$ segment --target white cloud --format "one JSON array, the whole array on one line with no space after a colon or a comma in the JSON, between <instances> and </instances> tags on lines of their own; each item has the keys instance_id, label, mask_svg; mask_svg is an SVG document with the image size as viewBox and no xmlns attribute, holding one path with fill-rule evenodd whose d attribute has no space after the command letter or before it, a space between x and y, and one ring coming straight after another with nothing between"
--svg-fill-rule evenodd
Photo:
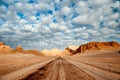
<instances>
[{"instance_id":1,"label":"white cloud","mask_svg":"<svg viewBox=\"0 0 120 80\"><path fill-rule=\"evenodd\" d=\"M77 4L78 7L84 7L82 8L87 7L87 3L84 1L79 1Z\"/></svg>"},{"instance_id":2,"label":"white cloud","mask_svg":"<svg viewBox=\"0 0 120 80\"><path fill-rule=\"evenodd\" d=\"M116 14L112 14L109 18L111 19L109 20L115 20L119 18L120 18L120 14L118 13L114 13Z\"/></svg>"},{"instance_id":3,"label":"white cloud","mask_svg":"<svg viewBox=\"0 0 120 80\"><path fill-rule=\"evenodd\" d=\"M15 9L21 11L23 11L24 7L23 9L23 4L19 2L20 3L16 3L15 5ZM14 7L13 5L12 8Z\"/></svg>"},{"instance_id":4,"label":"white cloud","mask_svg":"<svg viewBox=\"0 0 120 80\"><path fill-rule=\"evenodd\" d=\"M58 0L54 0L56 1L52 2L49 0L45 0L41 2L40 0L35 0L36 3L30 4L29 5L28 0L21 0L23 1L19 1L16 3L12 3L12 1L7 2L9 6L7 9L4 5L0 6L0 21L3 23L0 23L0 36L2 36L2 40L6 42L13 47L18 46L16 45L21 44L24 48L28 49L31 48L42 49L46 48L49 49L53 47L63 48L70 44L73 45L77 45L85 43L89 41L98 41L115 40L120 41L119 38L119 25L120 17L119 12L113 12L112 8L110 7L119 8L119 3L118 1L113 3L112 0L106 0L102 1L98 0L71 0L64 0L62 1ZM17 15L17 12L23 13L24 17L22 19L20 15ZM36 16L37 12L39 12L40 16ZM52 10L51 14L50 15L49 10ZM67 16L62 16L65 15ZM10 44L13 43L15 44Z\"/></svg>"},{"instance_id":5,"label":"white cloud","mask_svg":"<svg viewBox=\"0 0 120 80\"><path fill-rule=\"evenodd\" d=\"M28 22L24 19L17 20L20 21L17 23L20 23L22 25L26 24Z\"/></svg>"},{"instance_id":6,"label":"white cloud","mask_svg":"<svg viewBox=\"0 0 120 80\"><path fill-rule=\"evenodd\" d=\"M92 21L90 16L83 14L85 15L81 15L73 19L73 22L80 24L91 24Z\"/></svg>"},{"instance_id":7,"label":"white cloud","mask_svg":"<svg viewBox=\"0 0 120 80\"><path fill-rule=\"evenodd\" d=\"M107 23L107 26L110 26L112 28L118 27L119 23L115 21L111 21Z\"/></svg>"},{"instance_id":8,"label":"white cloud","mask_svg":"<svg viewBox=\"0 0 120 80\"><path fill-rule=\"evenodd\" d=\"M33 31L33 27L30 25L24 25L24 27L20 28L24 31L31 31L32 32Z\"/></svg>"},{"instance_id":9,"label":"white cloud","mask_svg":"<svg viewBox=\"0 0 120 80\"><path fill-rule=\"evenodd\" d=\"M112 2L113 4L112 0L103 0L105 1L97 0L89 0L88 3L96 6L107 5L111 4Z\"/></svg>"},{"instance_id":10,"label":"white cloud","mask_svg":"<svg viewBox=\"0 0 120 80\"><path fill-rule=\"evenodd\" d=\"M65 6L64 8L63 6L61 13L67 15L70 13L71 9L69 7Z\"/></svg>"},{"instance_id":11,"label":"white cloud","mask_svg":"<svg viewBox=\"0 0 120 80\"><path fill-rule=\"evenodd\" d=\"M39 4L35 5L35 9L37 10L41 10L39 11L49 9L49 7L47 3L40 2Z\"/></svg>"},{"instance_id":12,"label":"white cloud","mask_svg":"<svg viewBox=\"0 0 120 80\"><path fill-rule=\"evenodd\" d=\"M48 16L43 15L42 17L41 15L41 21L43 25L46 24L50 24L52 19L52 16L50 15L46 15Z\"/></svg>"},{"instance_id":13,"label":"white cloud","mask_svg":"<svg viewBox=\"0 0 120 80\"><path fill-rule=\"evenodd\" d=\"M6 9L5 6L1 6L0 8L0 12L3 13L5 13Z\"/></svg>"},{"instance_id":14,"label":"white cloud","mask_svg":"<svg viewBox=\"0 0 120 80\"><path fill-rule=\"evenodd\" d=\"M32 22L36 20L36 17L35 16L32 16L28 17L31 22L32 20Z\"/></svg>"}]
</instances>

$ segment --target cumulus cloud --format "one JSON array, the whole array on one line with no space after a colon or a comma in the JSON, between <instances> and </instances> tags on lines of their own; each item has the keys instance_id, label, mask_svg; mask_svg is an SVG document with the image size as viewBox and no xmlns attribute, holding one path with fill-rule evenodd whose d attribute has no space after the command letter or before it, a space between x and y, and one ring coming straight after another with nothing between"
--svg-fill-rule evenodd
<instances>
[{"instance_id":1,"label":"cumulus cloud","mask_svg":"<svg viewBox=\"0 0 120 80\"><path fill-rule=\"evenodd\" d=\"M41 2L40 0L1 0L0 5L0 41L4 41L4 42L12 47L15 47L20 44L21 45L25 48L28 49L32 48L36 49L40 49L40 50L45 48L50 49L54 47L56 47L62 49L66 47L68 45L78 45L91 41L109 41L113 40L118 41L120 42L120 13L120 1L118 0L105 0L103 1L99 0L93 1L95 0L74 0L76 1L70 0L45 0Z\"/></svg>"},{"instance_id":2,"label":"cumulus cloud","mask_svg":"<svg viewBox=\"0 0 120 80\"><path fill-rule=\"evenodd\" d=\"M62 8L62 13L66 15L68 15L71 11L69 7L66 6Z\"/></svg>"}]
</instances>

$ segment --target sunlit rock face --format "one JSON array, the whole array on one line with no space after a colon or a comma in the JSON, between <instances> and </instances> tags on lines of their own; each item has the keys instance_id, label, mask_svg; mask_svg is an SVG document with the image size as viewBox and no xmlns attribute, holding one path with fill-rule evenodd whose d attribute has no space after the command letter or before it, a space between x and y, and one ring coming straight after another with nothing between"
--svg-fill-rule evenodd
<instances>
[{"instance_id":1,"label":"sunlit rock face","mask_svg":"<svg viewBox=\"0 0 120 80\"><path fill-rule=\"evenodd\" d=\"M58 48L54 48L50 50L45 49L41 51L44 55L49 56L62 56L71 55L71 51L70 53L67 49L62 50L56 49Z\"/></svg>"},{"instance_id":2,"label":"sunlit rock face","mask_svg":"<svg viewBox=\"0 0 120 80\"><path fill-rule=\"evenodd\" d=\"M75 54L76 50L80 47L79 46L67 45L69 46L65 49L68 51L73 54L70 55Z\"/></svg>"},{"instance_id":3,"label":"sunlit rock face","mask_svg":"<svg viewBox=\"0 0 120 80\"><path fill-rule=\"evenodd\" d=\"M78 49L77 49L75 53L82 52L84 52L88 50L119 50L120 48L120 44L117 42L114 41L110 42L90 42L86 44L80 45Z\"/></svg>"},{"instance_id":4,"label":"sunlit rock face","mask_svg":"<svg viewBox=\"0 0 120 80\"><path fill-rule=\"evenodd\" d=\"M15 50L19 50L17 51L23 50L22 46L18 45L20 46L17 46Z\"/></svg>"},{"instance_id":5,"label":"sunlit rock face","mask_svg":"<svg viewBox=\"0 0 120 80\"><path fill-rule=\"evenodd\" d=\"M4 42L0 42L0 53L22 53L27 54L25 53L29 54L31 54L29 53L38 55L51 56L61 56L72 55L78 53L83 53L89 51L90 51L94 50L92 51L97 50L120 50L120 44L117 42L114 41L110 42L90 42L86 44L81 45L78 47L79 46L75 46L71 45L67 46L68 47L63 50L60 50L56 48L54 48L50 50L46 50L46 49L41 51L37 50L24 50L21 45L18 46L14 49L13 49L9 46L5 45Z\"/></svg>"},{"instance_id":6,"label":"sunlit rock face","mask_svg":"<svg viewBox=\"0 0 120 80\"><path fill-rule=\"evenodd\" d=\"M13 54L17 53L28 54L33 54L41 56L44 56L44 54L37 50L25 50L21 47L23 46L18 45L20 46L18 46L14 49L13 49L9 46L5 45L4 42L0 42L0 53L8 53Z\"/></svg>"},{"instance_id":7,"label":"sunlit rock face","mask_svg":"<svg viewBox=\"0 0 120 80\"><path fill-rule=\"evenodd\" d=\"M57 49L58 48L54 48L50 50L46 50L46 49L42 51L41 52L45 54L47 56L57 56L61 55L61 50Z\"/></svg>"},{"instance_id":8,"label":"sunlit rock face","mask_svg":"<svg viewBox=\"0 0 120 80\"><path fill-rule=\"evenodd\" d=\"M0 53L7 53L11 51L13 49L11 47L4 44L4 42L0 42Z\"/></svg>"},{"instance_id":9,"label":"sunlit rock face","mask_svg":"<svg viewBox=\"0 0 120 80\"><path fill-rule=\"evenodd\" d=\"M80 46L68 45L68 49L69 48L73 50L75 50Z\"/></svg>"},{"instance_id":10,"label":"sunlit rock face","mask_svg":"<svg viewBox=\"0 0 120 80\"><path fill-rule=\"evenodd\" d=\"M4 42L0 42L0 46L4 45Z\"/></svg>"},{"instance_id":11,"label":"sunlit rock face","mask_svg":"<svg viewBox=\"0 0 120 80\"><path fill-rule=\"evenodd\" d=\"M60 50L56 48L54 48L50 50L46 50L46 49L41 52L47 56L60 56L69 55L73 55L77 53L83 53L87 51L102 50L119 50L120 48L120 44L117 42L113 41L111 42L89 42L89 43L78 46L75 46L71 45L67 46L68 47L63 50Z\"/></svg>"}]
</instances>

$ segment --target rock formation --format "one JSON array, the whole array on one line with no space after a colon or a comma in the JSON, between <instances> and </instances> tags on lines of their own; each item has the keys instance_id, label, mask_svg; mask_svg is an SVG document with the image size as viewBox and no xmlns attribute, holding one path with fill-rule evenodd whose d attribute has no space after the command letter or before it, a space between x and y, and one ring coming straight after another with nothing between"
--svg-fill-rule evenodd
<instances>
[{"instance_id":1,"label":"rock formation","mask_svg":"<svg viewBox=\"0 0 120 80\"><path fill-rule=\"evenodd\" d=\"M13 49L10 47L5 45L4 42L0 42L0 53L8 53Z\"/></svg>"},{"instance_id":2,"label":"rock formation","mask_svg":"<svg viewBox=\"0 0 120 80\"><path fill-rule=\"evenodd\" d=\"M65 55L69 56L67 55L72 55L72 53L66 49L65 48L62 52L61 50L61 54L60 52L61 56L67 56Z\"/></svg>"},{"instance_id":3,"label":"rock formation","mask_svg":"<svg viewBox=\"0 0 120 80\"><path fill-rule=\"evenodd\" d=\"M113 41L111 42L90 42L86 44L80 45L78 49L76 49L75 53L79 53L77 52L81 53L80 52L82 53L88 50L119 50L120 48L120 44L117 42Z\"/></svg>"},{"instance_id":4,"label":"rock formation","mask_svg":"<svg viewBox=\"0 0 120 80\"><path fill-rule=\"evenodd\" d=\"M57 56L61 55L61 50L57 49L58 48L54 48L50 50L46 50L46 49L41 52L43 53L47 56Z\"/></svg>"},{"instance_id":5,"label":"rock formation","mask_svg":"<svg viewBox=\"0 0 120 80\"><path fill-rule=\"evenodd\" d=\"M49 54L50 51L46 49L45 49L41 51L44 55L48 56L50 53Z\"/></svg>"},{"instance_id":6,"label":"rock formation","mask_svg":"<svg viewBox=\"0 0 120 80\"><path fill-rule=\"evenodd\" d=\"M28 52L21 47L23 46L18 45L20 46L18 46L14 49L11 50L11 53L26 53Z\"/></svg>"},{"instance_id":7,"label":"rock formation","mask_svg":"<svg viewBox=\"0 0 120 80\"><path fill-rule=\"evenodd\" d=\"M13 49L10 47L4 44L4 42L0 42L0 53L22 53L27 54L25 53L29 54L32 53L33 54L40 55L53 56L57 56L70 55L78 53L83 53L87 51L94 50L119 50L120 52L120 44L117 42L113 41L111 42L90 42L86 44L80 45L79 47L77 46L71 46L71 45L64 49L65 50L60 50L56 48L54 48L50 50L45 50L41 51L35 50L24 50L20 45L18 46L14 49Z\"/></svg>"},{"instance_id":8,"label":"rock formation","mask_svg":"<svg viewBox=\"0 0 120 80\"><path fill-rule=\"evenodd\" d=\"M18 46L17 46L15 50L19 51L23 50L22 46L20 45Z\"/></svg>"},{"instance_id":9,"label":"rock formation","mask_svg":"<svg viewBox=\"0 0 120 80\"><path fill-rule=\"evenodd\" d=\"M4 42L0 42L0 46L5 45Z\"/></svg>"},{"instance_id":10,"label":"rock formation","mask_svg":"<svg viewBox=\"0 0 120 80\"><path fill-rule=\"evenodd\" d=\"M68 48L69 48L73 50L75 50L80 46L68 45L67 49Z\"/></svg>"},{"instance_id":11,"label":"rock formation","mask_svg":"<svg viewBox=\"0 0 120 80\"><path fill-rule=\"evenodd\" d=\"M14 49L13 49L9 46L5 45L4 42L0 42L0 53L9 53L13 54L18 53L29 54L33 54L43 56L43 53L39 52L41 51L35 50L25 50L21 47L23 46L18 45L20 46L18 46Z\"/></svg>"}]
</instances>

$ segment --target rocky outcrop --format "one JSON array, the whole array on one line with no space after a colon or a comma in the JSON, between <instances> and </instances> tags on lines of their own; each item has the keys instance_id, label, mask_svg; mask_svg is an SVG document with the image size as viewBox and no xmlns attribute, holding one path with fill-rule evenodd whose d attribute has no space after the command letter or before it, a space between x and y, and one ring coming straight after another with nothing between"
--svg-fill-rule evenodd
<instances>
[{"instance_id":1,"label":"rocky outcrop","mask_svg":"<svg viewBox=\"0 0 120 80\"><path fill-rule=\"evenodd\" d=\"M11 53L26 53L28 52L21 47L23 46L18 45L20 46L18 46L14 49L12 49Z\"/></svg>"},{"instance_id":2,"label":"rocky outcrop","mask_svg":"<svg viewBox=\"0 0 120 80\"><path fill-rule=\"evenodd\" d=\"M65 50L69 51L70 53L75 54L76 50L70 49L72 48L67 47Z\"/></svg>"},{"instance_id":3,"label":"rocky outcrop","mask_svg":"<svg viewBox=\"0 0 120 80\"><path fill-rule=\"evenodd\" d=\"M18 53L29 54L33 54L41 56L43 56L45 55L41 52L37 50L25 50L21 47L23 46L18 45L20 46L18 46L14 49L13 49L9 46L5 45L4 42L0 42L0 53L8 53L13 54Z\"/></svg>"},{"instance_id":4,"label":"rocky outcrop","mask_svg":"<svg viewBox=\"0 0 120 80\"><path fill-rule=\"evenodd\" d=\"M72 55L72 53L66 49L62 50L64 51L61 51L60 55L61 53L61 56L67 56Z\"/></svg>"},{"instance_id":5,"label":"rocky outcrop","mask_svg":"<svg viewBox=\"0 0 120 80\"><path fill-rule=\"evenodd\" d=\"M17 46L15 50L19 51L23 50L22 46L20 45L18 46Z\"/></svg>"},{"instance_id":6,"label":"rocky outcrop","mask_svg":"<svg viewBox=\"0 0 120 80\"><path fill-rule=\"evenodd\" d=\"M66 49L62 50L56 49L58 48L54 48L50 50L47 50L45 49L41 51L44 55L49 56L62 56L71 55L71 52Z\"/></svg>"},{"instance_id":7,"label":"rocky outcrop","mask_svg":"<svg viewBox=\"0 0 120 80\"><path fill-rule=\"evenodd\" d=\"M70 52L70 53L75 54L76 50L77 48L78 50L78 46L69 45L67 48L64 49Z\"/></svg>"},{"instance_id":8,"label":"rocky outcrop","mask_svg":"<svg viewBox=\"0 0 120 80\"><path fill-rule=\"evenodd\" d=\"M40 51L43 53L47 56L60 56L61 54L61 50L57 49L58 48L54 48L50 50L45 50L47 49Z\"/></svg>"},{"instance_id":9,"label":"rocky outcrop","mask_svg":"<svg viewBox=\"0 0 120 80\"><path fill-rule=\"evenodd\" d=\"M77 52L82 53L88 50L88 51L91 50L119 50L120 48L120 44L117 42L114 41L110 42L90 42L86 44L80 45L78 49L76 49L75 53L79 53Z\"/></svg>"},{"instance_id":10,"label":"rocky outcrop","mask_svg":"<svg viewBox=\"0 0 120 80\"><path fill-rule=\"evenodd\" d=\"M4 44L4 42L0 42L0 53L9 53L12 49L12 48Z\"/></svg>"},{"instance_id":11,"label":"rocky outcrop","mask_svg":"<svg viewBox=\"0 0 120 80\"><path fill-rule=\"evenodd\" d=\"M0 42L0 46L5 45L4 42Z\"/></svg>"}]
</instances>

